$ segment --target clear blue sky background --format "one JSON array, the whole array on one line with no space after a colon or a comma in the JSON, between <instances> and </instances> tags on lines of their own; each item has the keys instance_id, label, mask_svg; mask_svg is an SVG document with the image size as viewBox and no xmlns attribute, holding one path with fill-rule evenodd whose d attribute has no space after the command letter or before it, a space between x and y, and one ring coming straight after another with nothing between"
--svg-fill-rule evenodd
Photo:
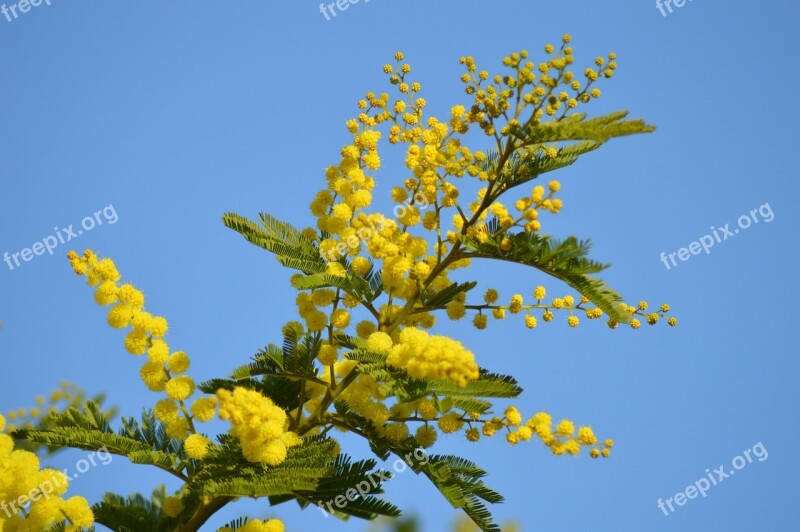
<instances>
[{"instance_id":1,"label":"clear blue sky background","mask_svg":"<svg viewBox=\"0 0 800 532\"><path fill-rule=\"evenodd\" d=\"M797 85L796 1L694 1L663 18L652 2L437 1L363 1L327 23L315 2L114 2L53 0L10 23L0 17L0 252L16 252L112 203L120 219L87 232L69 244L116 258L126 278L146 290L149 308L171 319L170 343L193 356L193 375L201 380L227 372L267 343L277 341L280 326L294 310L287 270L222 226L219 215L230 210L252 216L264 210L300 225L309 223L308 202L348 136L343 126L363 92L387 87L380 68L397 49L404 49L434 113L466 100L457 81L459 55L470 54L492 69L503 55L523 47L535 50L571 31L579 64L590 64L594 56L616 50L620 66L593 112L625 108L659 126L654 135L617 140L561 173L565 210L545 223L552 233L593 238L595 257L615 264L604 277L629 298L671 303L681 326L610 331L601 323L587 323L572 331L562 322L530 332L516 319L479 333L466 324L438 329L458 335L488 368L517 375L526 391L517 404L527 415L541 409L585 423L618 442L612 460L556 458L538 444L509 447L500 440L469 446L458 437L441 438L438 450L473 457L489 471L488 483L505 493L507 502L494 508L499 520L516 519L528 530L797 530L798 424L798 363L790 332L794 320L797 200L795 139L798 110L792 91ZM0 410L27 404L64 378L108 396L129 415L158 399L138 381L138 361L123 353L121 333L109 329L88 288L69 271L63 246L12 271L0 262ZM389 497L425 520L425 530L445 530L455 514L426 481L406 472L388 485ZM104 491L147 491L164 476L117 460L76 480L71 491L96 501ZM668 272L658 258L768 202L775 220L758 224ZM770 458L751 464L666 518L655 504L684 488L760 441ZM270 510L263 502L232 505L210 523L217 526L238 515L282 517L291 531L363 529L360 523L341 524L287 504ZM561 293L554 282L519 267L493 265L476 269L486 286L527 293L540 282ZM403 177L399 157L388 157L378 183L384 206L390 185ZM84 453L65 453L51 463L70 468ZM351 447L358 457L369 454L363 443Z\"/></svg>"}]
</instances>

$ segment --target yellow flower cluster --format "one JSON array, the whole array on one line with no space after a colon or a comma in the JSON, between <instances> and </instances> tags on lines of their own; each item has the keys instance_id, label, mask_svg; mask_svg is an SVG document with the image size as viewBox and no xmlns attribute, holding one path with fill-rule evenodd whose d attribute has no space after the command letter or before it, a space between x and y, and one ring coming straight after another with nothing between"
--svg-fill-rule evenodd
<instances>
[{"instance_id":1,"label":"yellow flower cluster","mask_svg":"<svg viewBox=\"0 0 800 532\"><path fill-rule=\"evenodd\" d=\"M310 293L302 292L297 296L296 301L300 317L304 319L309 331L318 332L329 326L338 331L344 330L350 323L350 313L344 308L337 308L340 301L346 299L345 305L351 307L357 305L358 301L347 298L340 298L335 291L328 289L318 289ZM335 307L329 313L322 309L332 305Z\"/></svg>"},{"instance_id":2,"label":"yellow flower cluster","mask_svg":"<svg viewBox=\"0 0 800 532\"><path fill-rule=\"evenodd\" d=\"M86 498L77 496L66 499L62 497L68 489L69 479L64 473L51 469L40 469L39 458L33 453L23 450L14 450L14 440L5 432L6 422L4 416L0 415L0 501L3 510L0 514L0 531L29 531L48 530L56 524L65 523L67 531L75 531L94 526L94 515Z\"/></svg>"},{"instance_id":3,"label":"yellow flower cluster","mask_svg":"<svg viewBox=\"0 0 800 532\"><path fill-rule=\"evenodd\" d=\"M285 532L285 527L284 523L277 519L271 519L266 521L256 520L248 520L242 527L238 528L238 532ZM216 532L232 532L232 529L228 527L222 527Z\"/></svg>"},{"instance_id":4,"label":"yellow flower cluster","mask_svg":"<svg viewBox=\"0 0 800 532\"><path fill-rule=\"evenodd\" d=\"M617 66L615 53L610 53L607 59L599 57L595 59L595 67L602 67L602 72L590 67L584 71L585 83L580 82L570 67L574 62L573 49L568 45L572 38L568 34L563 36L561 46L558 50L551 44L545 45L544 50L549 56L548 60L537 64L530 60L528 51L513 53L503 59L503 64L513 70L513 74L491 76L487 70L479 70L473 57L465 57L460 60L467 70L461 77L467 93L474 96L475 106L466 119L466 123L477 123L487 136L494 136L498 133L494 121L512 112L514 117L498 131L502 136L509 135L519 124L518 118L526 107L532 109L534 124L540 123L545 116L562 119L574 112L578 105L600 97L600 89L590 87L601 77L611 78ZM544 153L555 148L543 148ZM521 102L515 100L519 97Z\"/></svg>"},{"instance_id":5,"label":"yellow flower cluster","mask_svg":"<svg viewBox=\"0 0 800 532\"><path fill-rule=\"evenodd\" d=\"M217 399L205 397L196 400L192 406L190 414L185 402L195 393L196 384L191 377L182 374L188 371L190 364L189 356L183 351L172 352L164 338L169 328L167 320L160 316L154 316L145 309L145 295L131 284L119 284L121 277L114 262L108 258L99 258L90 250L86 250L82 257L72 250L67 254L75 274L86 276L89 284L96 287L95 300L101 306L113 305L108 314L107 321L111 327L119 329L130 328L125 341L125 348L131 354L137 356L147 354L147 360L140 369L140 377L152 392L165 392L167 397L156 404L155 411L156 417L166 425L167 433L172 439L185 440L196 433L193 421L206 422L213 418ZM199 446L192 446L194 458L206 456ZM198 437L192 440L197 445Z\"/></svg>"},{"instance_id":6,"label":"yellow flower cluster","mask_svg":"<svg viewBox=\"0 0 800 532\"><path fill-rule=\"evenodd\" d=\"M483 221L489 213L496 217L499 225L502 229L507 231L514 228L520 228L525 232L531 233L539 231L542 226L539 217L541 212L547 212L553 214L559 213L563 207L563 201L559 198L555 198L555 194L561 189L560 181L553 180L548 183L547 192L543 186L538 185L533 188L530 194L519 199L514 202L514 209L519 213L515 215L501 202L495 199L477 218ZM460 214L454 215L453 222L454 227L468 236L476 238L481 244L487 242L491 236L488 231L486 225L470 225L464 229L464 225L467 220ZM488 188L481 188L477 194L477 201L470 205L470 211L474 214L479 212L488 192ZM507 251L512 248L512 242L507 236L499 243L502 250ZM455 243L458 239L458 233L451 230L448 234L448 241Z\"/></svg>"},{"instance_id":7,"label":"yellow flower cluster","mask_svg":"<svg viewBox=\"0 0 800 532\"><path fill-rule=\"evenodd\" d=\"M518 409L512 406L506 409L502 418L497 417L484 421L479 432L477 428L470 428L467 432L467 440L472 441L478 441L481 434L487 437L493 436L497 431L505 429L507 442L513 446L522 441L530 441L535 435L556 455L578 455L583 447L588 447L590 456L595 459L599 456L610 457L613 441L608 439L601 445L591 428L587 426L581 426L576 429L574 423L564 418L554 428L552 418L547 412L540 412L523 423L523 418Z\"/></svg>"},{"instance_id":8,"label":"yellow flower cluster","mask_svg":"<svg viewBox=\"0 0 800 532\"><path fill-rule=\"evenodd\" d=\"M560 49L548 44L546 61L534 64L526 51L509 55L502 63L512 71L497 76L478 69L473 58L463 57L465 91L475 99L470 106L452 106L448 120L426 115L420 84L408 78L412 70L400 51L395 56L396 64L383 67L397 94L368 92L358 103L358 115L345 124L353 140L342 148L340 162L326 170L327 187L316 195L310 207L317 224L302 233L317 246L330 275L365 275L375 266L388 301L380 304L364 300L344 288L301 291L296 301L303 323L289 322L283 333L318 333L321 337L317 360L322 365L316 379L302 384L309 399L296 414L300 434L329 422L342 429L338 415L324 412L335 401L345 401L355 413L371 421L377 432L396 442L410 437L409 422L422 423L412 435L421 446L433 445L439 431L448 434L463 430L471 442L505 427L512 443L538 435L533 424L524 424L514 409L501 418L481 419L480 413L456 413L432 397L399 402L388 408L381 381L357 371L358 362L341 358L348 349L339 342L352 322L371 352L387 354L387 364L419 379L447 379L462 387L480 376L473 354L456 340L424 332L436 325L435 310L443 310L451 320L459 320L476 310L473 322L479 330L487 327L489 314L500 320L508 314L520 314L528 328L535 328L539 321L551 322L561 310L569 327L577 327L581 319L596 320L605 314L587 298L568 295L547 300L545 287L536 287L532 297L516 294L501 304L496 290L489 290L481 304L468 304L465 292L452 297L443 309L423 305L421 295L429 299L452 285L449 272L471 265L462 243L466 237L485 242L498 237L500 250L511 251L514 235L502 235L516 228L528 233L540 231L542 213L558 214L563 207L558 180L539 186L507 205L500 201L519 169L512 158L496 165L487 152L472 150L461 141L475 127L496 140L498 154L514 152L517 157L546 164L562 155L561 147L552 143L535 143L520 147L520 135L526 127L566 118L601 93L594 85L602 77L611 77L616 69L616 55L600 58L584 72L585 82L570 68L574 61L569 35L564 35ZM401 185L390 190L394 216L368 212L375 187L374 172L380 168L379 141L403 145L407 175ZM550 438L541 426L539 436L558 454L575 452L575 444L594 446L592 430L582 426L575 435L565 435L565 425ZM637 329L638 315L652 324L665 317L668 307L644 315L646 308L634 307L630 324ZM456 180L467 176L475 178L481 187L473 199L464 199ZM353 309L360 305L375 319L356 321ZM489 215L498 221L499 231L490 235ZM592 446L592 454L604 452Z\"/></svg>"},{"instance_id":9,"label":"yellow flower cluster","mask_svg":"<svg viewBox=\"0 0 800 532\"><path fill-rule=\"evenodd\" d=\"M408 422L420 422L413 436L416 445L423 447L430 447L438 440L438 434L436 428L431 424L440 415L436 403L431 399L424 397L412 401L398 402L389 409L389 422L378 429L378 433L392 441L397 442L403 441L410 436ZM439 420L439 428L445 433L451 433L460 429L463 423L455 413L451 412L443 415Z\"/></svg>"},{"instance_id":10,"label":"yellow flower cluster","mask_svg":"<svg viewBox=\"0 0 800 532\"><path fill-rule=\"evenodd\" d=\"M368 343L370 349L380 353L388 353L387 364L406 371L411 377L422 379L447 379L464 388L470 380L476 380L479 376L479 368L474 358L474 354L468 350L459 342L444 336L429 335L426 331L409 326L399 333L397 344L393 346L391 337L383 332L377 332L370 336Z\"/></svg>"},{"instance_id":11,"label":"yellow flower cluster","mask_svg":"<svg viewBox=\"0 0 800 532\"><path fill-rule=\"evenodd\" d=\"M653 311L647 312L650 304L646 301L640 301L637 306L629 305L625 303L619 303L620 310L628 313L631 317L629 324L633 329L639 329L641 325L641 320L633 316L641 316L650 325L654 325L660 321L670 310L669 304L662 304L657 311ZM676 317L668 317L667 320L668 325L673 327L677 326L678 321ZM613 320L608 320L607 325L612 329L616 329L619 324Z\"/></svg>"},{"instance_id":12,"label":"yellow flower cluster","mask_svg":"<svg viewBox=\"0 0 800 532\"><path fill-rule=\"evenodd\" d=\"M426 102L416 94L422 89L419 83L405 80L412 67L398 64L397 68L385 69L400 95L395 101L386 93L367 93L366 97L358 102L359 115L345 124L354 141L343 148L339 165L328 168L326 173L328 187L319 193L311 204L311 211L317 218L317 230L304 230L305 235L319 243L320 254L331 262L351 255L353 270L363 273L370 263L358 255L365 250L371 258L384 261L380 267L385 290L396 299L406 299L418 293L420 281L428 277L445 248L442 240L432 251L426 238L410 235L409 228L421 227L429 231L439 231L438 212L430 207L439 201L444 207L453 208L457 206L458 188L440 177L436 171L465 176L468 166L473 175L479 174L478 164L487 159L483 153L474 155L456 140L448 139L452 132L447 124L431 116L423 125L423 112ZM371 204L374 177L366 175L380 168L377 146L384 134L376 129L385 123L390 124L388 137L391 144L409 143L406 164L414 176L407 179L404 186L392 190L392 199L398 204L394 210L394 220L379 214L368 214L362 211ZM324 327L322 316L306 306L310 314L305 319L314 327ZM443 288L449 284L444 273L435 281ZM404 55L398 53L395 57L400 64ZM341 268L328 264L333 271Z\"/></svg>"},{"instance_id":13,"label":"yellow flower cluster","mask_svg":"<svg viewBox=\"0 0 800 532\"><path fill-rule=\"evenodd\" d=\"M346 402L353 411L372 422L379 430L388 420L389 412L383 401L387 398L380 390L379 384L372 376L356 373L353 381L338 395L337 399ZM311 383L306 386L312 397L305 404L306 409L313 414L320 406L326 393L331 387L332 378L340 381L355 371L358 362L350 360L343 360L332 364L330 370L323 370L318 378L328 386L317 383Z\"/></svg>"},{"instance_id":14,"label":"yellow flower cluster","mask_svg":"<svg viewBox=\"0 0 800 532\"><path fill-rule=\"evenodd\" d=\"M283 462L286 458L288 448L302 444L301 438L293 432L287 432L288 418L286 412L272 402L272 400L253 390L237 387L232 391L221 389L216 392L220 402L219 417L230 422L232 426L231 433L239 439L244 457L251 462L259 462L274 466Z\"/></svg>"},{"instance_id":15,"label":"yellow flower cluster","mask_svg":"<svg viewBox=\"0 0 800 532\"><path fill-rule=\"evenodd\" d=\"M526 327L532 329L537 327L539 319L530 312L534 310L541 310L541 320L545 322L554 322L556 310L567 313L566 322L572 328L578 327L580 320L579 313L583 315L590 320L600 319L604 313L600 308L592 305L588 297L581 295L578 302L572 295L554 298L548 302L545 300L547 292L544 286L537 286L533 292L533 298L530 303L526 304L523 294L514 294L507 306L498 304L499 294L495 289L489 289L484 293L483 303L474 305L465 305L465 308L479 311L473 318L473 325L478 329L482 330L487 328L488 322L487 316L482 312L491 311L494 318L498 320L505 319L506 313L517 314L526 310L524 319ZM656 312L646 312L648 308L648 302L641 301L638 306L632 306L625 303L620 303L619 308L631 316L629 324L633 329L639 329L641 325L640 319L634 316L643 317L651 326L657 324L670 310L670 305L662 304ZM677 326L677 317L668 317L666 321L671 326ZM615 330L619 324L613 320L608 320L609 327Z\"/></svg>"},{"instance_id":16,"label":"yellow flower cluster","mask_svg":"<svg viewBox=\"0 0 800 532\"><path fill-rule=\"evenodd\" d=\"M472 56L460 59L466 70L462 79L475 104L468 109L462 105L453 106L448 121L425 115L426 101L419 94L422 85L407 78L412 69L400 51L395 55L396 65L386 65L383 69L399 95L369 92L358 103L358 116L345 124L354 141L342 149L340 163L327 169L327 188L319 192L311 204L311 211L317 218L317 228L304 230L305 236L318 243L320 254L331 262L350 256L353 272L364 274L371 264L361 253L380 263L381 280L391 301L411 300L424 289L433 294L449 286L448 271L467 266L470 258L444 257L459 244L462 234L485 242L490 236L483 222L491 213L505 230L518 226L528 233L540 230L540 212L558 213L564 204L554 195L562 188L558 181L533 188L531 194L514 201L515 214L497 199L507 188L499 178L503 169L492 170L486 152L470 150L459 138L475 125L497 140L499 146L512 141L518 128L541 123L546 116L555 121L565 117L580 105L600 96L599 90L591 87L600 76L611 77L616 67L616 55L595 59L595 67L585 70L586 83L581 82L569 67L574 61L569 35L564 35L560 49L546 45L547 60L537 64L528 59L528 51L511 54L502 63L512 71L503 77L478 69ZM364 212L371 203L374 178L366 174L379 168L378 142L386 136L391 144L407 144L405 163L412 175L390 193L396 205L393 218ZM399 318L404 326L431 328L436 317L425 311L390 304L380 310L381 325ZM337 323L304 293L297 298L300 312L311 332ZM459 189L448 177L460 178L467 175L489 184L477 192L477 201L461 206ZM559 157L559 147L543 144L527 148L526 157ZM464 299L457 299L448 306L447 315L454 320L462 319L466 312ZM329 274L344 275L347 263L329 262ZM442 217L447 209L453 209L452 229L443 226ZM431 246L427 238L410 233L421 228L432 234L436 242ZM473 321L478 328L486 327L487 318L480 313ZM506 308L491 309L497 319L504 317ZM567 320L571 327L578 326L579 318L570 314ZM526 326L535 327L537 319L528 313ZM551 309L544 307L543 320L552 321ZM499 246L509 250L511 241L506 236ZM589 319L600 317L597 309L586 312ZM502 119L508 123L501 128L494 123ZM388 136L377 129L388 125ZM331 348L326 348L327 360L332 360Z\"/></svg>"},{"instance_id":17,"label":"yellow flower cluster","mask_svg":"<svg viewBox=\"0 0 800 532\"><path fill-rule=\"evenodd\" d=\"M601 445L591 428L587 426L575 427L571 421L565 419L553 428L551 416L544 412L540 412L523 424L523 417L517 408L512 406L505 410L503 417L494 417L483 419L479 413L459 413L453 410L440 412L436 404L432 399L423 398L413 401L395 404L390 410L390 421L385 427L384 436L393 441L403 441L410 435L407 423L411 421L424 423L417 430L414 436L417 444L423 447L428 447L434 444L437 439L437 429L431 424L435 421L439 431L445 434L450 434L462 431L469 442L478 442L482 436L489 437L494 436L498 431L505 430L507 442L512 445L537 437L557 455L577 455L584 446L590 448L589 455L594 458L610 456L613 440L607 440Z\"/></svg>"}]
</instances>

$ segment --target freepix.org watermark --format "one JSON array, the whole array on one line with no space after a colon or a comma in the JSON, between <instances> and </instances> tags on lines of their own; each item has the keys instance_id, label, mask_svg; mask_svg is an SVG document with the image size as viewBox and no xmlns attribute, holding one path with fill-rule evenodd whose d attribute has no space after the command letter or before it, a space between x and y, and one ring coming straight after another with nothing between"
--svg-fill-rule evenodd
<instances>
[{"instance_id":1,"label":"freepix.org watermark","mask_svg":"<svg viewBox=\"0 0 800 532\"><path fill-rule=\"evenodd\" d=\"M687 262L693 255L698 255L703 251L708 255L714 246L733 237L761 221L768 223L774 219L774 214L768 202L755 209L750 210L749 214L744 214L737 219L738 228L731 229L729 223L718 228L714 226L710 226L711 234L702 235L697 241L691 242L688 246L668 254L664 251L660 255L660 259L667 270L677 266L676 256L682 262Z\"/></svg>"},{"instance_id":2,"label":"freepix.org watermark","mask_svg":"<svg viewBox=\"0 0 800 532\"><path fill-rule=\"evenodd\" d=\"M666 17L668 13L671 14L673 13L673 3L676 8L680 8L686 5L687 0L660 0L656 0L656 5L657 9L661 12L662 16ZM690 2L693 0L688 0Z\"/></svg>"},{"instance_id":3,"label":"freepix.org watermark","mask_svg":"<svg viewBox=\"0 0 800 532\"><path fill-rule=\"evenodd\" d=\"M734 475L736 471L743 469L746 465L754 463L754 456L760 463L768 459L768 452L760 441L750 449L746 449L742 454L732 459L731 464L733 469L725 472L725 465L721 465L712 471L705 469L707 476L701 478L665 501L660 498L657 501L657 506L667 517L676 510L672 502L679 507L683 506L690 500L697 498L699 493L705 499L709 490Z\"/></svg>"},{"instance_id":4,"label":"freepix.org watermark","mask_svg":"<svg viewBox=\"0 0 800 532\"><path fill-rule=\"evenodd\" d=\"M335 1L327 4L322 2L319 7L320 9L320 13L329 21L337 16L337 11L342 12L347 10L351 4L357 4L362 0L335 0ZM368 3L371 0L363 0L364 3Z\"/></svg>"},{"instance_id":5,"label":"freepix.org watermark","mask_svg":"<svg viewBox=\"0 0 800 532\"><path fill-rule=\"evenodd\" d=\"M3 260L11 271L20 267L23 262L30 262L36 256L42 256L46 251L49 255L53 255L56 248L84 234L84 231L90 231L106 222L111 226L118 221L118 215L112 203L111 204L93 213L83 218L80 225L83 229L74 229L74 223L64 228L54 227L55 234L47 237L18 252L4 252Z\"/></svg>"},{"instance_id":6,"label":"freepix.org watermark","mask_svg":"<svg viewBox=\"0 0 800 532\"><path fill-rule=\"evenodd\" d=\"M7 22L11 22L17 19L22 14L28 13L31 9L31 7L40 7L43 3L50 7L51 3L51 0L20 0L19 2L6 5L4 2L0 7L0 13L6 18Z\"/></svg>"},{"instance_id":7,"label":"freepix.org watermark","mask_svg":"<svg viewBox=\"0 0 800 532\"><path fill-rule=\"evenodd\" d=\"M0 513L0 519L8 519L24 510L29 504L37 502L43 498L47 500L54 493L60 488L67 488L60 483L60 477L53 475L53 481L47 480L43 481L40 485L32 489L26 494L21 495L16 499L12 501L0 501L0 509L4 512L5 517ZM68 467L62 470L64 477L68 480L74 480L94 467L98 465L107 465L113 461L113 456L108 451L106 447L103 447L98 450L77 461L75 465L76 473L70 475Z\"/></svg>"},{"instance_id":8,"label":"freepix.org watermark","mask_svg":"<svg viewBox=\"0 0 800 532\"><path fill-rule=\"evenodd\" d=\"M354 502L360 498L365 498L383 482L389 481L392 477L390 471L379 471L368 474L367 480L361 481L353 487L346 490L344 495L339 495L327 502L319 502L317 506L326 518L331 514L335 512L334 507L341 509L345 508L349 502ZM393 463L393 469L396 474L402 473L414 465L414 460L418 466L428 464L429 457L423 448L418 448L411 452L407 453L401 458L396 459Z\"/></svg>"}]
</instances>

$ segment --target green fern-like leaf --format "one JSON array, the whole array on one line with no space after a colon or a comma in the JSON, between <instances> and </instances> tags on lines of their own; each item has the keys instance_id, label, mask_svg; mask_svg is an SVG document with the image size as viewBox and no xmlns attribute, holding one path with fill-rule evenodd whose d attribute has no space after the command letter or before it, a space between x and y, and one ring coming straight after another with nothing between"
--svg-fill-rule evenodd
<instances>
[{"instance_id":1,"label":"green fern-like leaf","mask_svg":"<svg viewBox=\"0 0 800 532\"><path fill-rule=\"evenodd\" d=\"M94 505L92 509L95 515L95 521L116 532L138 532L142 531L165 532L172 530L172 520L162 513L161 502L165 496L165 487L161 486L154 491L153 499L147 499L140 494L136 494L125 497L109 493L104 496L101 502Z\"/></svg>"},{"instance_id":2,"label":"green fern-like leaf","mask_svg":"<svg viewBox=\"0 0 800 532\"><path fill-rule=\"evenodd\" d=\"M478 397L486 397L509 398L517 397L523 390L518 385L516 380L510 376L493 374L483 369L482 368L479 378L473 381L469 381L465 387L460 387L448 380L434 381L430 383L430 390L438 394L450 397L467 397L471 398Z\"/></svg>"},{"instance_id":3,"label":"green fern-like leaf","mask_svg":"<svg viewBox=\"0 0 800 532\"><path fill-rule=\"evenodd\" d=\"M325 263L310 240L306 239L303 235L289 224L278 220L266 214L261 215L262 226L242 216L232 213L228 213L223 216L223 224L239 233L249 242L275 254L277 258L284 266L301 271L308 274L324 272L325 268Z\"/></svg>"},{"instance_id":4,"label":"green fern-like leaf","mask_svg":"<svg viewBox=\"0 0 800 532\"><path fill-rule=\"evenodd\" d=\"M618 111L603 116L587 119L585 114L576 113L562 120L556 121L550 121L533 125L527 128L518 128L513 132L526 146L545 143L569 141L591 141L603 143L613 138L655 131L655 126L650 125L639 119L625 120L628 115L628 111Z\"/></svg>"}]
</instances>

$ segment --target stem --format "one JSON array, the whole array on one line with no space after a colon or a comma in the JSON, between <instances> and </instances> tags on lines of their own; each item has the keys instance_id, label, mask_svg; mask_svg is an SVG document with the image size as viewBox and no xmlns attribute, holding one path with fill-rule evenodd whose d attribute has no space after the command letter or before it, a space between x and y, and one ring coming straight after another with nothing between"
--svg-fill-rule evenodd
<instances>
[{"instance_id":1,"label":"stem","mask_svg":"<svg viewBox=\"0 0 800 532\"><path fill-rule=\"evenodd\" d=\"M298 435L302 436L315 427L318 423L320 419L330 406L338 397L358 376L358 372L355 368L346 375L334 389L329 389L325 398L312 415L306 421L303 427L298 427Z\"/></svg>"},{"instance_id":2,"label":"stem","mask_svg":"<svg viewBox=\"0 0 800 532\"><path fill-rule=\"evenodd\" d=\"M204 497L195 512L186 524L177 529L178 532L197 532L203 524L214 514L234 499L233 497L222 496L209 499Z\"/></svg>"}]
</instances>

